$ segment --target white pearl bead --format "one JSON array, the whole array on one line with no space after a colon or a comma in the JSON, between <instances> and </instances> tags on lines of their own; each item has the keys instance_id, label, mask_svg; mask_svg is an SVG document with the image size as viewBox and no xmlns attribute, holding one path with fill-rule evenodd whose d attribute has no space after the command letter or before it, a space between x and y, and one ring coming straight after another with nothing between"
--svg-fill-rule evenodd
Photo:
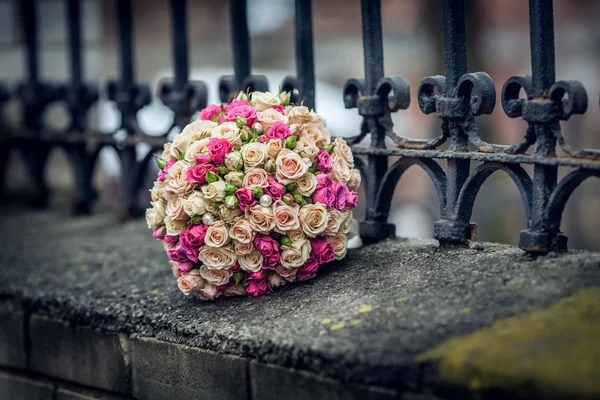
<instances>
[{"instance_id":1,"label":"white pearl bead","mask_svg":"<svg viewBox=\"0 0 600 400\"><path fill-rule=\"evenodd\" d=\"M263 132L263 128L261 124L259 123L255 123L252 125L252 129L253 129L259 133L259 134Z\"/></svg>"},{"instance_id":2,"label":"white pearl bead","mask_svg":"<svg viewBox=\"0 0 600 400\"><path fill-rule=\"evenodd\" d=\"M202 222L206 225L211 225L215 220L213 215L209 213L205 213L202 218Z\"/></svg>"},{"instance_id":3,"label":"white pearl bead","mask_svg":"<svg viewBox=\"0 0 600 400\"><path fill-rule=\"evenodd\" d=\"M268 207L271 206L272 202L273 202L271 197L269 195L265 194L264 194L260 197L259 201L260 205L264 207Z\"/></svg>"}]
</instances>

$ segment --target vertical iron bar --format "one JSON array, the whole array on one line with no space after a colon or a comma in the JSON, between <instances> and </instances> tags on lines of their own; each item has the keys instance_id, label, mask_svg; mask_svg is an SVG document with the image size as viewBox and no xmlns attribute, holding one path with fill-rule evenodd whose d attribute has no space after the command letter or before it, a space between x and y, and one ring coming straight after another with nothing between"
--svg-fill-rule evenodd
<instances>
[{"instance_id":1,"label":"vertical iron bar","mask_svg":"<svg viewBox=\"0 0 600 400\"><path fill-rule=\"evenodd\" d=\"M131 0L115 0L116 2L118 14L119 35L121 66L121 81L124 86L127 87L133 82L134 77L133 54L133 46L132 33L133 29L132 12L132 7Z\"/></svg>"},{"instance_id":2,"label":"vertical iron bar","mask_svg":"<svg viewBox=\"0 0 600 400\"><path fill-rule=\"evenodd\" d=\"M365 94L372 95L376 87L377 83L384 75L383 52L381 12L381 4L380 0L362 0L361 3L364 57L365 79Z\"/></svg>"},{"instance_id":3,"label":"vertical iron bar","mask_svg":"<svg viewBox=\"0 0 600 400\"><path fill-rule=\"evenodd\" d=\"M80 20L81 16L80 11L80 0L68 0L67 16L68 22L70 54L71 74L71 79L73 87L79 87L82 82L82 70L81 39L81 27Z\"/></svg>"},{"instance_id":4,"label":"vertical iron bar","mask_svg":"<svg viewBox=\"0 0 600 400\"><path fill-rule=\"evenodd\" d=\"M450 96L457 84L459 80L467 71L466 31L465 22L464 0L443 0L442 4L443 10L444 53L446 81L446 96Z\"/></svg>"},{"instance_id":5,"label":"vertical iron bar","mask_svg":"<svg viewBox=\"0 0 600 400\"><path fill-rule=\"evenodd\" d=\"M181 91L187 82L189 74L188 48L187 37L186 5L186 0L171 0L171 9L173 36L173 52L175 76L174 84L174 89L177 91Z\"/></svg>"},{"instance_id":6,"label":"vertical iron bar","mask_svg":"<svg viewBox=\"0 0 600 400\"><path fill-rule=\"evenodd\" d=\"M230 15L233 53L234 71L237 86L241 88L245 79L251 74L250 41L247 20L246 0L230 0Z\"/></svg>"},{"instance_id":7,"label":"vertical iron bar","mask_svg":"<svg viewBox=\"0 0 600 400\"><path fill-rule=\"evenodd\" d=\"M311 0L296 0L295 20L296 54L296 61L299 89L304 105L311 109L315 108L315 80L314 55Z\"/></svg>"},{"instance_id":8,"label":"vertical iron bar","mask_svg":"<svg viewBox=\"0 0 600 400\"><path fill-rule=\"evenodd\" d=\"M28 79L29 83L37 83L39 78L38 73L38 47L37 40L36 17L36 7L35 0L23 0L21 3L21 17L23 23L26 47Z\"/></svg>"},{"instance_id":9,"label":"vertical iron bar","mask_svg":"<svg viewBox=\"0 0 600 400\"><path fill-rule=\"evenodd\" d=\"M534 97L542 97L545 92L550 88L555 81L555 60L554 37L553 14L553 4L552 0L529 0L530 37L532 74L532 82L534 93Z\"/></svg>"}]
</instances>

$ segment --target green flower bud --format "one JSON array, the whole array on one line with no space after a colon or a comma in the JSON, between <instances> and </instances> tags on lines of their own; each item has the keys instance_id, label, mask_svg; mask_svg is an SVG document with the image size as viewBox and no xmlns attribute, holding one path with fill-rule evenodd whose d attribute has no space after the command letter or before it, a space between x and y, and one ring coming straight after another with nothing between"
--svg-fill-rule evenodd
<instances>
[{"instance_id":1,"label":"green flower bud","mask_svg":"<svg viewBox=\"0 0 600 400\"><path fill-rule=\"evenodd\" d=\"M219 165L217 168L219 174L224 175L228 173L229 172L228 168L222 165Z\"/></svg>"},{"instance_id":2,"label":"green flower bud","mask_svg":"<svg viewBox=\"0 0 600 400\"><path fill-rule=\"evenodd\" d=\"M240 135L240 139L243 141L241 142L245 142L249 141L252 135L252 130L246 127L242 129Z\"/></svg>"},{"instance_id":3,"label":"green flower bud","mask_svg":"<svg viewBox=\"0 0 600 400\"><path fill-rule=\"evenodd\" d=\"M213 171L209 171L205 174L205 178L209 184L210 183L216 182L220 179L219 178L216 173L213 172Z\"/></svg>"},{"instance_id":4,"label":"green flower bud","mask_svg":"<svg viewBox=\"0 0 600 400\"><path fill-rule=\"evenodd\" d=\"M302 203L303 199L303 196L297 193L293 195L293 198L294 202L299 204Z\"/></svg>"},{"instance_id":5,"label":"green flower bud","mask_svg":"<svg viewBox=\"0 0 600 400\"><path fill-rule=\"evenodd\" d=\"M260 198L264 193L264 192L262 188L257 186L252 189L253 194L255 198Z\"/></svg>"},{"instance_id":6,"label":"green flower bud","mask_svg":"<svg viewBox=\"0 0 600 400\"><path fill-rule=\"evenodd\" d=\"M198 215L194 215L190 220L193 225L200 224L202 223L202 216Z\"/></svg>"},{"instance_id":7,"label":"green flower bud","mask_svg":"<svg viewBox=\"0 0 600 400\"><path fill-rule=\"evenodd\" d=\"M248 96L245 92L241 91L240 91L236 98L238 100L248 100Z\"/></svg>"},{"instance_id":8,"label":"green flower bud","mask_svg":"<svg viewBox=\"0 0 600 400\"><path fill-rule=\"evenodd\" d=\"M286 190L286 191L290 192L294 192L292 191L296 190L297 186L295 183L291 183L285 186Z\"/></svg>"},{"instance_id":9,"label":"green flower bud","mask_svg":"<svg viewBox=\"0 0 600 400\"><path fill-rule=\"evenodd\" d=\"M228 183L227 185L226 183L225 191L227 195L233 195L236 191L238 188L234 185Z\"/></svg>"},{"instance_id":10,"label":"green flower bud","mask_svg":"<svg viewBox=\"0 0 600 400\"><path fill-rule=\"evenodd\" d=\"M304 199L303 199L306 204L312 204L313 202L311 197L304 197Z\"/></svg>"},{"instance_id":11,"label":"green flower bud","mask_svg":"<svg viewBox=\"0 0 600 400\"><path fill-rule=\"evenodd\" d=\"M154 156L158 167L162 170L166 165L167 161L163 159L156 155Z\"/></svg>"},{"instance_id":12,"label":"green flower bud","mask_svg":"<svg viewBox=\"0 0 600 400\"><path fill-rule=\"evenodd\" d=\"M237 272L233 274L233 279L234 279L236 284L238 284L242 281L244 276L244 272L240 271Z\"/></svg>"},{"instance_id":13,"label":"green flower bud","mask_svg":"<svg viewBox=\"0 0 600 400\"><path fill-rule=\"evenodd\" d=\"M179 150L178 159L180 160L184 160L185 158L185 153L180 151Z\"/></svg>"},{"instance_id":14,"label":"green flower bud","mask_svg":"<svg viewBox=\"0 0 600 400\"><path fill-rule=\"evenodd\" d=\"M294 135L290 135L292 136L287 137L285 141L285 147L292 150L296 147L297 137Z\"/></svg>"},{"instance_id":15,"label":"green flower bud","mask_svg":"<svg viewBox=\"0 0 600 400\"><path fill-rule=\"evenodd\" d=\"M316 174L316 168L317 164L315 163L314 163L309 167L308 171L314 174Z\"/></svg>"},{"instance_id":16,"label":"green flower bud","mask_svg":"<svg viewBox=\"0 0 600 400\"><path fill-rule=\"evenodd\" d=\"M285 194L282 199L285 204L289 205L293 203L294 201L294 199L292 195L288 193L289 194Z\"/></svg>"},{"instance_id":17,"label":"green flower bud","mask_svg":"<svg viewBox=\"0 0 600 400\"><path fill-rule=\"evenodd\" d=\"M281 244L287 246L291 246L292 244L292 240L286 235L285 235L281 237Z\"/></svg>"},{"instance_id":18,"label":"green flower bud","mask_svg":"<svg viewBox=\"0 0 600 400\"><path fill-rule=\"evenodd\" d=\"M325 145L323 148L323 150L327 151L330 154L332 154L334 146L330 144L331 145Z\"/></svg>"},{"instance_id":19,"label":"green flower bud","mask_svg":"<svg viewBox=\"0 0 600 400\"><path fill-rule=\"evenodd\" d=\"M246 125L247 127L247 121L245 117L241 116L237 116L235 121L238 128L243 129Z\"/></svg>"},{"instance_id":20,"label":"green flower bud","mask_svg":"<svg viewBox=\"0 0 600 400\"><path fill-rule=\"evenodd\" d=\"M291 96L291 92L282 92L280 95L281 101L281 103L284 107L289 105L290 103ZM284 94L286 96L283 98L281 98Z\"/></svg>"},{"instance_id":21,"label":"green flower bud","mask_svg":"<svg viewBox=\"0 0 600 400\"><path fill-rule=\"evenodd\" d=\"M236 196L232 195L230 195L225 198L225 203L224 203L227 208L233 209L238 206L239 201Z\"/></svg>"},{"instance_id":22,"label":"green flower bud","mask_svg":"<svg viewBox=\"0 0 600 400\"><path fill-rule=\"evenodd\" d=\"M232 152L231 152L225 156L225 166L230 170L239 170L243 169L243 159L240 151L234 151Z\"/></svg>"}]
</instances>

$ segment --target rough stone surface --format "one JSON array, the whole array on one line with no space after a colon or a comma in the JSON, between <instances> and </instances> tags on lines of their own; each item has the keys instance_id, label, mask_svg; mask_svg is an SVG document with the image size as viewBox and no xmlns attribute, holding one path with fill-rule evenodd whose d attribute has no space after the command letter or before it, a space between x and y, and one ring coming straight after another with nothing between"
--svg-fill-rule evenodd
<instances>
[{"instance_id":1,"label":"rough stone surface","mask_svg":"<svg viewBox=\"0 0 600 400\"><path fill-rule=\"evenodd\" d=\"M130 388L129 367L127 350L128 340L126 336L114 333L103 333L86 327L74 326L65 322L52 320L36 315L32 315L29 323L31 344L30 370L46 375L94 387L120 392L127 392Z\"/></svg>"},{"instance_id":2,"label":"rough stone surface","mask_svg":"<svg viewBox=\"0 0 600 400\"><path fill-rule=\"evenodd\" d=\"M59 386L56 392L56 396L55 400L134 400L134 397L125 396L118 394L94 390L88 388L72 387Z\"/></svg>"},{"instance_id":3,"label":"rough stone surface","mask_svg":"<svg viewBox=\"0 0 600 400\"><path fill-rule=\"evenodd\" d=\"M340 400L401 400L401 395L394 390L345 384L311 373L251 361L250 368L251 391L253 400L278 400L282 399L309 400L321 399Z\"/></svg>"},{"instance_id":4,"label":"rough stone surface","mask_svg":"<svg viewBox=\"0 0 600 400\"><path fill-rule=\"evenodd\" d=\"M132 343L132 361L133 395L137 398L143 400L156 400L169 398L180 399L196 398L203 399L218 399L245 400L249 398L248 389L248 360L240 357L225 355L180 345L168 343L146 338L133 338Z\"/></svg>"},{"instance_id":5,"label":"rough stone surface","mask_svg":"<svg viewBox=\"0 0 600 400\"><path fill-rule=\"evenodd\" d=\"M21 306L12 302L0 303L0 365L15 368L25 368L27 361L26 353L25 326L25 313Z\"/></svg>"},{"instance_id":6,"label":"rough stone surface","mask_svg":"<svg viewBox=\"0 0 600 400\"><path fill-rule=\"evenodd\" d=\"M321 271L316 279L302 284L287 286L269 296L255 299L235 298L206 303L183 295L178 291L161 245L152 240L143 220L120 226L114 216L100 215L75 219L54 210L22 213L5 213L0 229L4 250L0 255L0 297L22 301L38 313L108 330L127 332L249 358L265 363L308 371L337 380L390 387L402 391L421 392L435 384L439 377L436 364L415 362L415 357L451 337L473 332L501 318L525 311L534 306L548 306L582 288L600 285L600 254L580 251L529 259L518 249L509 246L483 244L483 250L449 247L440 249L435 242L413 241L388 241L348 253L347 259Z\"/></svg>"},{"instance_id":7,"label":"rough stone surface","mask_svg":"<svg viewBox=\"0 0 600 400\"><path fill-rule=\"evenodd\" d=\"M49 381L34 379L6 372L0 372L0 399L12 400L13 399L44 400L54 400L54 384Z\"/></svg>"}]
</instances>

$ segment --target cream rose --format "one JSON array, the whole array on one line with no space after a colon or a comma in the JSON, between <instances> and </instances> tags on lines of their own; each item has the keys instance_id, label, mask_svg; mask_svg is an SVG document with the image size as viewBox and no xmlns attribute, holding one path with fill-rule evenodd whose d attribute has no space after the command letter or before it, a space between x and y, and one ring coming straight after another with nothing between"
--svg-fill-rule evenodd
<instances>
[{"instance_id":1,"label":"cream rose","mask_svg":"<svg viewBox=\"0 0 600 400\"><path fill-rule=\"evenodd\" d=\"M261 112L265 110L270 109L273 105L277 105L281 104L281 99L277 95L270 92L253 92L250 99L250 103L257 111Z\"/></svg>"},{"instance_id":2,"label":"cream rose","mask_svg":"<svg viewBox=\"0 0 600 400\"><path fill-rule=\"evenodd\" d=\"M302 159L302 157L296 153L288 149L282 149L276 160L276 177L279 182L285 185L296 181L308 171L308 166Z\"/></svg>"},{"instance_id":3,"label":"cream rose","mask_svg":"<svg viewBox=\"0 0 600 400\"><path fill-rule=\"evenodd\" d=\"M242 186L251 188L259 186L263 188L268 185L268 179L269 175L264 169L258 168L254 168L247 170L242 182Z\"/></svg>"},{"instance_id":4,"label":"cream rose","mask_svg":"<svg viewBox=\"0 0 600 400\"><path fill-rule=\"evenodd\" d=\"M221 293L217 288L216 285L206 283L198 292L199 297L203 300L212 300L218 297Z\"/></svg>"},{"instance_id":5,"label":"cream rose","mask_svg":"<svg viewBox=\"0 0 600 400\"><path fill-rule=\"evenodd\" d=\"M325 240L332 244L332 245L336 260L340 260L345 257L347 250L348 240L346 234L342 233L335 233L337 234L325 236Z\"/></svg>"},{"instance_id":6,"label":"cream rose","mask_svg":"<svg viewBox=\"0 0 600 400\"><path fill-rule=\"evenodd\" d=\"M181 197L177 196L172 196L170 200L167 202L166 213L169 216L174 219L181 220L187 220L188 217L184 209L183 201Z\"/></svg>"},{"instance_id":7,"label":"cream rose","mask_svg":"<svg viewBox=\"0 0 600 400\"><path fill-rule=\"evenodd\" d=\"M353 156L350 148L342 137L337 137L334 141L334 145L333 152L332 156L337 157L343 158L349 166L349 168L353 168L354 166Z\"/></svg>"},{"instance_id":8,"label":"cream rose","mask_svg":"<svg viewBox=\"0 0 600 400\"><path fill-rule=\"evenodd\" d=\"M217 126L212 130L211 137L224 138L228 140L235 150L239 149L242 143L240 135L240 130L237 126L235 122L225 122Z\"/></svg>"},{"instance_id":9,"label":"cream rose","mask_svg":"<svg viewBox=\"0 0 600 400\"><path fill-rule=\"evenodd\" d=\"M181 275L179 272L179 267L178 263L171 260L169 260L169 263L171 267L173 275L177 278Z\"/></svg>"},{"instance_id":10,"label":"cream rose","mask_svg":"<svg viewBox=\"0 0 600 400\"><path fill-rule=\"evenodd\" d=\"M274 159L276 159L279 154L284 147L283 142L284 144L283 140L279 139L270 139L266 144L268 156Z\"/></svg>"},{"instance_id":11,"label":"cream rose","mask_svg":"<svg viewBox=\"0 0 600 400\"><path fill-rule=\"evenodd\" d=\"M202 187L202 192L204 196L205 201L216 202L222 202L226 195L225 188L226 190L226 183L220 179L219 181L213 182L209 184Z\"/></svg>"},{"instance_id":12,"label":"cream rose","mask_svg":"<svg viewBox=\"0 0 600 400\"><path fill-rule=\"evenodd\" d=\"M197 119L189 124L183 129L182 134L188 134L196 140L210 138L213 130L218 124L212 121Z\"/></svg>"},{"instance_id":13,"label":"cream rose","mask_svg":"<svg viewBox=\"0 0 600 400\"><path fill-rule=\"evenodd\" d=\"M208 144L210 140L209 138L193 141L188 147L185 154L184 160L190 163L195 163L195 156L204 153L208 153Z\"/></svg>"},{"instance_id":14,"label":"cream rose","mask_svg":"<svg viewBox=\"0 0 600 400\"><path fill-rule=\"evenodd\" d=\"M205 245L201 247L199 254L199 260L204 264L210 268L215 269L228 269L232 267L235 263L237 259L236 254L232 250L231 246L227 245L222 247L213 247Z\"/></svg>"},{"instance_id":15,"label":"cream rose","mask_svg":"<svg viewBox=\"0 0 600 400\"><path fill-rule=\"evenodd\" d=\"M305 137L298 140L295 149L294 147L294 152L298 153L302 158L308 158L312 162L314 162L316 156L319 151L319 149L316 145L311 139Z\"/></svg>"},{"instance_id":16,"label":"cream rose","mask_svg":"<svg viewBox=\"0 0 600 400\"><path fill-rule=\"evenodd\" d=\"M304 106L298 106L290 109L287 115L290 124L306 124L312 122L312 118L310 112L308 108Z\"/></svg>"},{"instance_id":17,"label":"cream rose","mask_svg":"<svg viewBox=\"0 0 600 400\"><path fill-rule=\"evenodd\" d=\"M151 195L151 201L156 202L154 201L159 201L163 200L161 193L165 186L165 182L156 181L150 191Z\"/></svg>"},{"instance_id":18,"label":"cream rose","mask_svg":"<svg viewBox=\"0 0 600 400\"><path fill-rule=\"evenodd\" d=\"M226 183L239 187L243 186L244 173L242 172L236 171L232 171L228 173L224 176L224 178Z\"/></svg>"},{"instance_id":19,"label":"cream rose","mask_svg":"<svg viewBox=\"0 0 600 400\"><path fill-rule=\"evenodd\" d=\"M297 187L297 191L303 196L307 197L311 196L314 192L317 184L317 180L314 174L310 172L306 172L296 183Z\"/></svg>"},{"instance_id":20,"label":"cream rose","mask_svg":"<svg viewBox=\"0 0 600 400\"><path fill-rule=\"evenodd\" d=\"M352 191L357 191L358 187L359 187L361 182L361 178L360 171L357 169L350 169L349 179L347 183L348 188Z\"/></svg>"},{"instance_id":21,"label":"cream rose","mask_svg":"<svg viewBox=\"0 0 600 400\"><path fill-rule=\"evenodd\" d=\"M240 218L243 214L241 210L237 207L232 209L227 207L220 207L218 211L218 213L222 220L226 223L230 223L234 222Z\"/></svg>"},{"instance_id":22,"label":"cream rose","mask_svg":"<svg viewBox=\"0 0 600 400\"><path fill-rule=\"evenodd\" d=\"M353 218L352 212L349 210L343 210L341 212L343 216L343 221L341 225L341 230L342 232L348 234L346 233L350 232L351 227Z\"/></svg>"},{"instance_id":23,"label":"cream rose","mask_svg":"<svg viewBox=\"0 0 600 400\"><path fill-rule=\"evenodd\" d=\"M164 217L164 221L168 235L175 236L179 235L184 229L186 224L185 221L179 220L174 219L169 216Z\"/></svg>"},{"instance_id":24,"label":"cream rose","mask_svg":"<svg viewBox=\"0 0 600 400\"><path fill-rule=\"evenodd\" d=\"M147 224L148 228L152 230L156 230L162 223L164 219L164 216L160 216L158 212L157 212L155 208L148 208L145 213L145 217Z\"/></svg>"},{"instance_id":25,"label":"cream rose","mask_svg":"<svg viewBox=\"0 0 600 400\"><path fill-rule=\"evenodd\" d=\"M228 286L223 292L224 295L227 296L246 295L246 290L242 284L238 284L236 285Z\"/></svg>"},{"instance_id":26,"label":"cream rose","mask_svg":"<svg viewBox=\"0 0 600 400\"><path fill-rule=\"evenodd\" d=\"M243 159L241 153L237 151L234 151L227 154L226 153L225 160L225 166L231 171L242 170L244 166Z\"/></svg>"},{"instance_id":27,"label":"cream rose","mask_svg":"<svg viewBox=\"0 0 600 400\"><path fill-rule=\"evenodd\" d=\"M289 268L295 268L299 267L305 263L308 258L310 254L311 248L311 244L307 239L300 241L292 243L292 246L285 246L283 245L280 247L281 251L281 257L280 262L282 266Z\"/></svg>"},{"instance_id":28,"label":"cream rose","mask_svg":"<svg viewBox=\"0 0 600 400\"><path fill-rule=\"evenodd\" d=\"M331 178L337 182L346 184L350 178L350 172L349 165L345 159L341 157L333 155L332 159Z\"/></svg>"},{"instance_id":29,"label":"cream rose","mask_svg":"<svg viewBox=\"0 0 600 400\"><path fill-rule=\"evenodd\" d=\"M284 234L289 231L300 228L300 224L298 218L299 204L287 205L281 200L277 200L272 204L273 213L275 220L275 231Z\"/></svg>"},{"instance_id":30,"label":"cream rose","mask_svg":"<svg viewBox=\"0 0 600 400\"><path fill-rule=\"evenodd\" d=\"M268 233L274 229L276 224L272 209L268 207L263 207L257 204L257 205L251 207L247 207L246 210L245 217L248 221L250 225L253 230L259 233Z\"/></svg>"},{"instance_id":31,"label":"cream rose","mask_svg":"<svg viewBox=\"0 0 600 400\"><path fill-rule=\"evenodd\" d=\"M230 242L230 238L228 230L223 221L217 221L211 225L206 232L205 241L205 245L213 247L222 247Z\"/></svg>"},{"instance_id":32,"label":"cream rose","mask_svg":"<svg viewBox=\"0 0 600 400\"><path fill-rule=\"evenodd\" d=\"M301 229L297 229L287 232L287 234L286 235L294 242L300 241L306 238L306 237L302 229L300 228Z\"/></svg>"},{"instance_id":33,"label":"cream rose","mask_svg":"<svg viewBox=\"0 0 600 400\"><path fill-rule=\"evenodd\" d=\"M327 226L324 232L326 234L333 234L338 233L344 220L344 216L341 212L336 209L332 209L328 211L329 216L328 217Z\"/></svg>"},{"instance_id":34,"label":"cream rose","mask_svg":"<svg viewBox=\"0 0 600 400\"><path fill-rule=\"evenodd\" d=\"M229 234L231 238L241 243L251 243L254 237L254 231L247 220L241 219L234 223L230 229Z\"/></svg>"},{"instance_id":35,"label":"cream rose","mask_svg":"<svg viewBox=\"0 0 600 400\"><path fill-rule=\"evenodd\" d=\"M163 151L160 158L166 161L174 161L178 160L178 155L174 157L171 152L171 148L172 146L170 142L169 143L165 143L163 146Z\"/></svg>"},{"instance_id":36,"label":"cream rose","mask_svg":"<svg viewBox=\"0 0 600 400\"><path fill-rule=\"evenodd\" d=\"M235 252L238 256L243 255L249 254L254 248L253 244L251 242L249 243L242 243L234 240L234 250Z\"/></svg>"},{"instance_id":37,"label":"cream rose","mask_svg":"<svg viewBox=\"0 0 600 400\"><path fill-rule=\"evenodd\" d=\"M283 265L279 264L277 265L276 265L275 269L279 275L289 282L294 282L296 279L298 268L292 268L284 267Z\"/></svg>"},{"instance_id":38,"label":"cream rose","mask_svg":"<svg viewBox=\"0 0 600 400\"><path fill-rule=\"evenodd\" d=\"M264 257L258 250L254 249L247 254L238 257L238 261L242 270L252 272L259 272L263 264Z\"/></svg>"},{"instance_id":39,"label":"cream rose","mask_svg":"<svg viewBox=\"0 0 600 400\"><path fill-rule=\"evenodd\" d=\"M197 215L203 215L206 211L206 204L204 198L204 196L201 191L194 190L183 202L183 207L185 212L189 217L193 217Z\"/></svg>"},{"instance_id":40,"label":"cream rose","mask_svg":"<svg viewBox=\"0 0 600 400\"><path fill-rule=\"evenodd\" d=\"M268 109L264 111L257 113L257 119L262 127L264 133L266 133L273 124L277 122L282 122L287 124L288 120L287 116L274 109Z\"/></svg>"},{"instance_id":41,"label":"cream rose","mask_svg":"<svg viewBox=\"0 0 600 400\"><path fill-rule=\"evenodd\" d=\"M297 125L296 128L296 132L300 139L309 140L317 146L322 147L331 143L331 138L329 132L320 124L307 123L309 124Z\"/></svg>"},{"instance_id":42,"label":"cream rose","mask_svg":"<svg viewBox=\"0 0 600 400\"><path fill-rule=\"evenodd\" d=\"M241 150L241 153L245 168L248 169L253 168L262 167L267 159L267 146L263 143L255 142L244 145Z\"/></svg>"},{"instance_id":43,"label":"cream rose","mask_svg":"<svg viewBox=\"0 0 600 400\"><path fill-rule=\"evenodd\" d=\"M275 159L271 158L268 158L265 164L264 168L269 174L275 173L276 169L276 164Z\"/></svg>"},{"instance_id":44,"label":"cream rose","mask_svg":"<svg viewBox=\"0 0 600 400\"><path fill-rule=\"evenodd\" d=\"M189 295L192 292L198 292L205 284L204 280L200 275L198 269L192 269L188 274L180 276L177 280L178 287L185 295Z\"/></svg>"},{"instance_id":45,"label":"cream rose","mask_svg":"<svg viewBox=\"0 0 600 400\"><path fill-rule=\"evenodd\" d=\"M268 282L270 287L278 287L286 284L286 281L282 276L275 272L273 272L268 275Z\"/></svg>"},{"instance_id":46,"label":"cream rose","mask_svg":"<svg viewBox=\"0 0 600 400\"><path fill-rule=\"evenodd\" d=\"M165 177L165 181L166 185L165 190L170 193L175 195L184 196L191 192L194 187L194 183L187 182L186 178L186 174L187 170L190 166L186 161L177 161L169 168L168 172Z\"/></svg>"},{"instance_id":47,"label":"cream rose","mask_svg":"<svg viewBox=\"0 0 600 400\"><path fill-rule=\"evenodd\" d=\"M299 213L299 217L300 225L305 234L310 237L313 238L322 233L327 228L328 214L325 206L321 204L308 204L301 207Z\"/></svg>"},{"instance_id":48,"label":"cream rose","mask_svg":"<svg viewBox=\"0 0 600 400\"><path fill-rule=\"evenodd\" d=\"M185 155L190 144L194 142L198 138L196 138L191 134L184 131L174 136L173 140L171 144L170 151L173 158L179 159L181 158L181 154Z\"/></svg>"},{"instance_id":49,"label":"cream rose","mask_svg":"<svg viewBox=\"0 0 600 400\"><path fill-rule=\"evenodd\" d=\"M230 270L225 270L211 269L204 265L199 268L200 275L207 283L212 284L218 286L228 283L230 279L233 274Z\"/></svg>"}]
</instances>

